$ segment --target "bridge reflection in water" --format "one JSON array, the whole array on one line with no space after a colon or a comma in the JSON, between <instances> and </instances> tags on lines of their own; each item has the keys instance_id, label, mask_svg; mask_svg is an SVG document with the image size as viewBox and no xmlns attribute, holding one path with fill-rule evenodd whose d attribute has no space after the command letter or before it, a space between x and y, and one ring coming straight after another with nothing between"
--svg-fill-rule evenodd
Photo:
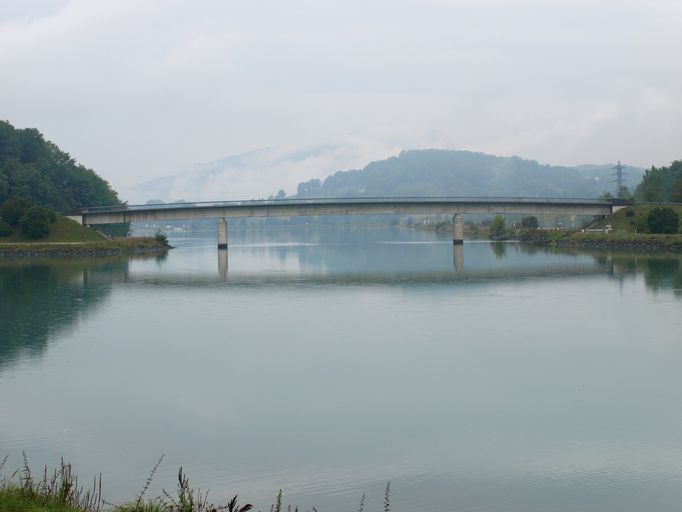
<instances>
[{"instance_id":1,"label":"bridge reflection in water","mask_svg":"<svg viewBox=\"0 0 682 512\"><path fill-rule=\"evenodd\" d=\"M575 276L611 275L617 272L611 259L585 256L581 257L571 254L569 259L559 258L553 263L521 266L505 265L503 261L507 250L519 251L519 244L512 242L474 243L451 245L452 257L450 268L446 269L441 265L436 269L433 264L427 264L425 269L399 269L387 262L384 269L347 270L331 267L324 268L319 271L293 272L274 271L270 269L250 270L244 268L237 262L230 265L230 254L238 259L246 252L253 251L254 247L233 246L228 250L211 251L217 258L217 281L214 273L202 272L181 273L133 272L126 277L131 281L141 280L149 284L181 286L205 286L219 282L237 286L252 286L264 284L280 285L308 283L325 284L360 283L374 284L407 283L434 283L481 282L505 279L557 278ZM279 259L293 257L305 260L302 249L310 249L310 246L266 246L255 248ZM491 250L498 262L498 266L483 266L475 264L482 250ZM464 254L470 249L474 252L470 256L473 264L467 267ZM520 251L535 253L538 249ZM444 247L440 247L440 251L449 251Z\"/></svg>"}]
</instances>

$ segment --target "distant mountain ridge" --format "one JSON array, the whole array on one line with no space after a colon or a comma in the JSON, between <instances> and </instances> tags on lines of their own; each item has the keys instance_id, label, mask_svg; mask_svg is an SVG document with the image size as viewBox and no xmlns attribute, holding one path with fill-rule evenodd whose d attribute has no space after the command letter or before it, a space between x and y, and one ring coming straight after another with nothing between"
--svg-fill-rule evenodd
<instances>
[{"instance_id":1,"label":"distant mountain ridge","mask_svg":"<svg viewBox=\"0 0 682 512\"><path fill-rule=\"evenodd\" d=\"M259 149L196 165L190 171L147 181L125 191L125 199L134 204L155 200L162 202L232 200L267 198L282 189L290 196L307 197L428 196L501 196L571 197L596 197L607 191L615 194L612 165L551 166L517 157L502 157L462 150L420 149L402 151L395 157L396 150L377 143L353 140L301 148L270 147ZM642 169L627 167L628 183L632 190L641 179Z\"/></svg>"},{"instance_id":2,"label":"distant mountain ridge","mask_svg":"<svg viewBox=\"0 0 682 512\"><path fill-rule=\"evenodd\" d=\"M296 197L365 197L380 196L397 197L420 196L426 197L449 196L580 197L596 197L605 192L615 193L615 185L612 181L612 165L551 166L517 157L502 157L460 150L425 149L404 151L397 156L370 163L361 170L339 171L323 180L314 179L299 183ZM629 183L637 184L641 179L643 169L627 167Z\"/></svg>"}]
</instances>

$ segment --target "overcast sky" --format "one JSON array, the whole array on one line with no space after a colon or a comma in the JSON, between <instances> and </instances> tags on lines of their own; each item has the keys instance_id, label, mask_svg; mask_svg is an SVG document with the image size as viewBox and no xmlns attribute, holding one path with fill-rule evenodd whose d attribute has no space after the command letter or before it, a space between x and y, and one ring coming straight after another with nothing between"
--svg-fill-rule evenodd
<instances>
[{"instance_id":1,"label":"overcast sky","mask_svg":"<svg viewBox=\"0 0 682 512\"><path fill-rule=\"evenodd\" d=\"M399 148L442 147L520 156L554 164L607 163L620 160L637 166L665 165L682 155L682 0L454 0L374 1L274 0L270 1L76 0L3 0L0 4L0 116L18 127L35 127L85 165L93 168L119 189L153 178L187 170L194 164L263 147L300 147L362 138L368 159L383 157Z\"/></svg>"}]
</instances>

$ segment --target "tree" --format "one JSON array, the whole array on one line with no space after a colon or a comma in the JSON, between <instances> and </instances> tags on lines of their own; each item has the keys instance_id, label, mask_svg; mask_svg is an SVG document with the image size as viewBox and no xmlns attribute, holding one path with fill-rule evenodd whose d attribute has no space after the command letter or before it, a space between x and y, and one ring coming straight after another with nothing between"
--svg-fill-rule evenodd
<instances>
[{"instance_id":1,"label":"tree","mask_svg":"<svg viewBox=\"0 0 682 512\"><path fill-rule=\"evenodd\" d=\"M6 222L2 220L0 220L0 237L4 237L9 236L11 235L13 231L11 226Z\"/></svg>"},{"instance_id":2,"label":"tree","mask_svg":"<svg viewBox=\"0 0 682 512\"><path fill-rule=\"evenodd\" d=\"M5 201L0 208L0 215L4 221L13 226L18 226L21 218L31 206L31 202L23 198L18 197L14 197Z\"/></svg>"},{"instance_id":3,"label":"tree","mask_svg":"<svg viewBox=\"0 0 682 512\"><path fill-rule=\"evenodd\" d=\"M36 239L46 237L49 233L49 229L50 219L48 210L39 206L32 206L26 210L26 211L19 221L19 225L23 234L30 239Z\"/></svg>"},{"instance_id":4,"label":"tree","mask_svg":"<svg viewBox=\"0 0 682 512\"><path fill-rule=\"evenodd\" d=\"M277 193L275 197L277 200L281 200L286 198L286 192L282 189L280 189Z\"/></svg>"},{"instance_id":5,"label":"tree","mask_svg":"<svg viewBox=\"0 0 682 512\"><path fill-rule=\"evenodd\" d=\"M679 220L677 213L672 208L666 207L656 207L650 211L647 217L647 223L650 233L667 234L673 234L678 232Z\"/></svg>"},{"instance_id":6,"label":"tree","mask_svg":"<svg viewBox=\"0 0 682 512\"><path fill-rule=\"evenodd\" d=\"M521 226L526 229L538 229L539 225L539 224L538 220L536 216L524 216L521 221Z\"/></svg>"},{"instance_id":7,"label":"tree","mask_svg":"<svg viewBox=\"0 0 682 512\"><path fill-rule=\"evenodd\" d=\"M623 185L624 186L619 187L617 193L617 197L618 199L631 200L633 199L633 194L629 191L628 187Z\"/></svg>"},{"instance_id":8,"label":"tree","mask_svg":"<svg viewBox=\"0 0 682 512\"><path fill-rule=\"evenodd\" d=\"M490 225L490 235L494 237L499 237L504 235L506 229L504 216L500 215L496 215L493 219Z\"/></svg>"}]
</instances>

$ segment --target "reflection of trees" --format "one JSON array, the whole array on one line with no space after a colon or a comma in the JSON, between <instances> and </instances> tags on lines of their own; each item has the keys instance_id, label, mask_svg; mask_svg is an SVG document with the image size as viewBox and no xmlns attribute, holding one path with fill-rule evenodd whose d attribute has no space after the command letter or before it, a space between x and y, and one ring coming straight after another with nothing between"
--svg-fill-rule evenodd
<instances>
[{"instance_id":1,"label":"reflection of trees","mask_svg":"<svg viewBox=\"0 0 682 512\"><path fill-rule=\"evenodd\" d=\"M627 275L634 276L638 274L643 276L646 286L655 291L664 291L671 290L677 297L682 297L682 256L674 254L660 255L650 255L638 253L620 253L590 252L596 260L606 261L610 259L614 275L623 276Z\"/></svg>"},{"instance_id":2,"label":"reflection of trees","mask_svg":"<svg viewBox=\"0 0 682 512\"><path fill-rule=\"evenodd\" d=\"M491 242L490 246L497 260L499 260L504 259L504 258L506 254L506 250L507 248L505 243L503 242Z\"/></svg>"},{"instance_id":3,"label":"reflection of trees","mask_svg":"<svg viewBox=\"0 0 682 512\"><path fill-rule=\"evenodd\" d=\"M73 325L81 318L103 301L108 294L114 281L126 278L128 266L128 259L111 259L65 260L46 260L27 262L0 262L0 368L24 355L39 356L45 351L49 338L57 332Z\"/></svg>"},{"instance_id":4,"label":"reflection of trees","mask_svg":"<svg viewBox=\"0 0 682 512\"><path fill-rule=\"evenodd\" d=\"M645 261L642 266L646 265L646 270L644 273L645 282L648 287L656 291L672 289L674 294L678 296L682 296L682 272L679 258L675 259L651 258Z\"/></svg>"}]
</instances>

